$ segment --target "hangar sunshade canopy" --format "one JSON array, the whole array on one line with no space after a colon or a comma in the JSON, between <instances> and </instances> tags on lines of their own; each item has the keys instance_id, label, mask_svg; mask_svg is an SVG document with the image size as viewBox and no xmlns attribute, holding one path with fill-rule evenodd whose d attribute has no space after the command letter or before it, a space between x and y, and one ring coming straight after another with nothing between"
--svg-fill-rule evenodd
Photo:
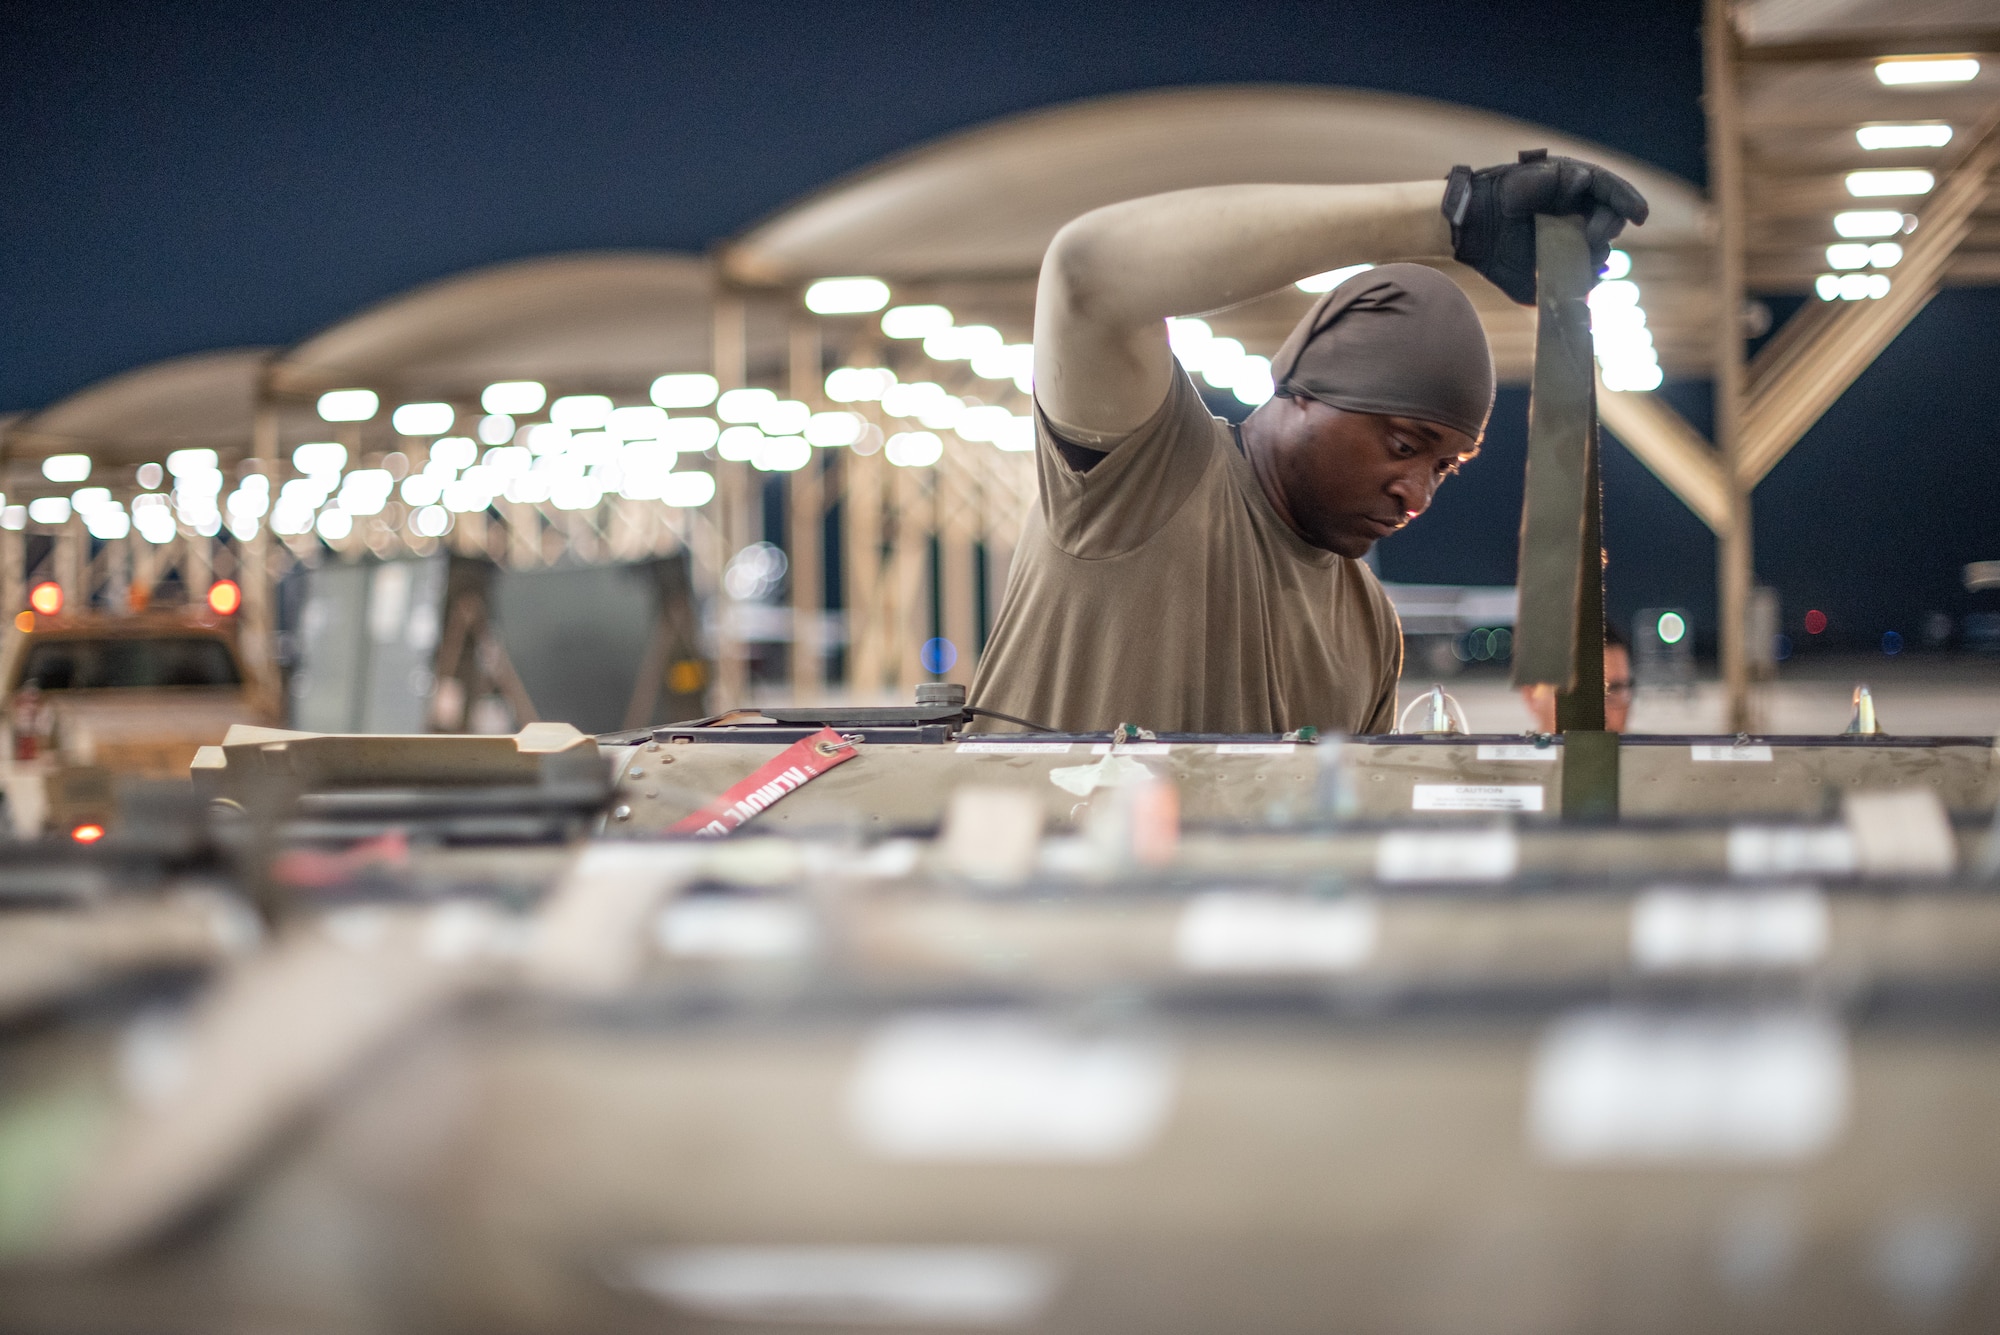
<instances>
[{"instance_id":1,"label":"hangar sunshade canopy","mask_svg":"<svg viewBox=\"0 0 2000 1335\"><path fill-rule=\"evenodd\" d=\"M1623 239L1667 375L1702 375L1708 353L1709 261L1701 193L1669 173L1587 141L1488 112L1433 100L1349 89L1256 86L1176 89L1116 96L1025 114L939 140L837 183L748 232L721 252L724 276L747 286L797 285L833 275L870 274L891 283L897 299L936 302L1025 338L1036 271L1048 242L1065 222L1095 207L1153 193L1200 186L1253 183L1367 183L1444 177L1455 164L1491 165L1537 147L1603 162L1635 182L1653 205L1652 219ZM1482 312L1502 377L1524 381L1532 365L1533 319L1480 277L1445 263ZM1313 297L1293 289L1216 316L1211 325L1263 355L1274 349Z\"/></svg>"},{"instance_id":2,"label":"hangar sunshade canopy","mask_svg":"<svg viewBox=\"0 0 2000 1335\"><path fill-rule=\"evenodd\" d=\"M372 306L287 350L205 354L127 373L4 428L10 498L61 492L40 466L50 454L86 453L111 491L138 489L134 469L181 449L211 449L239 488L238 537L276 529L299 556L449 545L516 563L647 555L666 545L693 546L707 588L723 588L722 566L760 537L791 549L792 620L847 644L845 671L910 680L926 673L915 648L937 633L975 645L1005 578L1005 554L1034 485L1026 455L1032 295L1042 253L1061 224L1096 205L1204 184L1440 179L1455 163L1495 164L1533 147L1589 158L1627 175L1651 200L1651 220L1627 232L1597 301L1605 422L1728 541L1733 506L1942 283L2000 280L2000 241L1986 196L1996 103L1995 35L1948 4L1710 2L1710 97L1722 188L1713 200L1667 172L1547 128L1435 100L1348 89L1243 85L1130 93L1032 112L948 136L832 184L704 256L622 251L520 260L444 279ZM1175 349L1216 393L1253 404L1270 393L1267 357L1312 299L1311 280L1178 329ZM1719 314L1761 294L1812 297L1717 408L1726 439L1713 448L1644 391L1667 377L1730 378L1742 344ZM1483 315L1502 377L1520 383L1531 371L1533 316L1466 269L1440 261ZM839 507L844 627L825 619L818 574L835 564L820 519ZM761 472L790 474L785 532L765 532ZM939 538L936 558L893 551L906 533ZM722 619L723 685L741 646ZM543 446L565 432L581 444L554 460ZM1895 229L1847 237L1867 212ZM638 484L618 475L613 462L644 464ZM822 283L863 279L827 300ZM254 497L240 474L267 476ZM358 400L329 412L329 393Z\"/></svg>"}]
</instances>

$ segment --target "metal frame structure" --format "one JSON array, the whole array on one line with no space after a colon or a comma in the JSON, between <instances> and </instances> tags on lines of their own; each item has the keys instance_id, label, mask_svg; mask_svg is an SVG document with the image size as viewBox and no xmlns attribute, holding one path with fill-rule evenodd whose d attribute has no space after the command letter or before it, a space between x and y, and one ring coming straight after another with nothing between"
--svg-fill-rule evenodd
<instances>
[{"instance_id":1,"label":"metal frame structure","mask_svg":"<svg viewBox=\"0 0 2000 1335\"><path fill-rule=\"evenodd\" d=\"M881 335L872 316L811 316L800 299L816 278L873 272L892 284L896 304L935 302L1025 342L1038 257L1060 222L1094 205L1151 191L1236 180L1376 179L1504 156L1532 143L1599 158L1635 176L1655 204L1653 220L1627 238L1663 369L1672 376L1716 374L1715 446L1649 393L1598 387L1602 419L1718 535L1724 668L1734 728L1753 725L1751 490L1942 284L2000 277L2000 233L1985 214L2000 108L1989 79L1938 104L1957 131L1886 298L1807 308L1746 365L1742 327L1714 312L1743 310L1745 293L1797 289L1824 239L1798 220L1829 200L1825 178L1845 161L1797 128L1873 112L1845 85L1817 101L1792 97L1800 70L1861 70L1885 52L2000 48L2000 32L1822 33L1774 29L1762 3L1709 2L1706 42L1713 204L1670 176L1534 126L1426 100L1331 89L1181 89L1108 98L1000 121L910 152L806 199L707 256L557 256L451 278L364 312L258 364L224 464L282 482L298 442L335 437L362 463L395 454L420 467L430 441L396 436L383 422L327 426L310 413L317 393L354 384L472 411L483 382L517 376L546 380L553 394L592 392L640 403L653 373L706 370L726 389L761 385L816 409L851 409L882 433L904 426L870 403L829 404L823 385L830 368L881 365L1026 414L1026 395ZM788 605L749 610L790 628L785 694L819 696L839 677L852 697L903 696L926 675L968 682L983 629L1004 588L1007 550L1034 495L1032 457L956 440L935 468L898 468L863 450L825 450L781 482L786 522L765 532L766 474L719 458L695 465L715 474L716 500L696 511L614 499L586 512L506 501L457 517L443 545L510 565L641 558L687 548L711 603L717 699L752 700L753 620L720 587L729 559L762 537L785 548L792 564ZM330 549L341 560L437 546L408 532L393 506L339 539L257 532L228 548L245 588L242 622L253 663L270 674L276 583L289 565ZM1447 266L1480 306L1503 378L1525 378L1534 322L1470 273ZM1214 317L1215 330L1254 349L1275 346L1310 297L1287 291ZM10 495L29 496L59 405L2 427ZM168 559L205 578L217 558L196 533L165 549L133 541L128 580L146 580ZM168 449L169 430L89 445L122 463ZM18 531L0 535L0 571L18 608L26 580ZM54 533L63 578L84 579L83 538L75 520ZM957 662L933 674L917 651L934 633L958 646ZM116 580L127 558L99 553L105 577ZM837 564L839 617L822 595ZM608 323L591 312L593 299L619 307ZM1037 192L1015 188L1024 169L1036 172Z\"/></svg>"},{"instance_id":2,"label":"metal frame structure","mask_svg":"<svg viewBox=\"0 0 2000 1335\"><path fill-rule=\"evenodd\" d=\"M1714 321L1715 442L1712 446L1662 400L1608 389L1600 393L1604 421L1717 535L1721 665L1731 731L1757 731L1756 666L1765 648L1752 643L1754 571L1752 496L1756 487L1946 283L1991 281L2000 274L2000 235L1988 206L2000 151L2000 71L1986 70L1963 88L1872 90L1874 62L1896 56L2000 53L2000 29L1933 25L1883 4L1848 5L1829 18L1810 5L1792 5L1776 27L1769 3L1705 0L1703 41L1716 257L1716 311L1745 314ZM1937 183L1905 223L1906 239L1884 295L1866 300L1818 300L1798 313L1748 361L1750 292L1786 293L1811 285L1817 251L1835 239L1830 214L1844 199L1838 179L1845 169L1874 166L1846 135L1891 113L1901 120L1949 123L1954 131L1947 149L1900 155L1889 166L1926 165ZM1794 77L1803 67L1815 76L1809 85Z\"/></svg>"}]
</instances>

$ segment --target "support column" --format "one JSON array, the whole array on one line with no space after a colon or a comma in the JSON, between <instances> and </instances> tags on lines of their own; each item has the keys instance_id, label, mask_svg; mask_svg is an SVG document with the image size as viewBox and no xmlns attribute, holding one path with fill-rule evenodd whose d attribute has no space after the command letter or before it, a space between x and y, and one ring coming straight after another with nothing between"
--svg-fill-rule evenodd
<instances>
[{"instance_id":1,"label":"support column","mask_svg":"<svg viewBox=\"0 0 2000 1335\"><path fill-rule=\"evenodd\" d=\"M747 703L749 661L746 644L737 636L732 603L721 580L729 560L747 544L755 492L744 465L718 459L715 464L718 549L714 556L715 593L713 598L716 664L716 690L710 702L714 709L732 708ZM722 392L745 386L747 353L746 304L741 293L721 292L715 298L712 333L712 370Z\"/></svg>"},{"instance_id":2,"label":"support column","mask_svg":"<svg viewBox=\"0 0 2000 1335\"><path fill-rule=\"evenodd\" d=\"M789 475L788 548L793 636L790 658L791 689L794 700L805 704L822 693L824 678L824 647L821 631L824 579L824 524L825 508L820 453L817 449L805 467ZM794 315L789 331L788 396L818 409L822 406L821 343L819 322L805 315Z\"/></svg>"},{"instance_id":3,"label":"support column","mask_svg":"<svg viewBox=\"0 0 2000 1335\"><path fill-rule=\"evenodd\" d=\"M277 681L276 628L276 601L272 573L272 545L267 512L245 545L237 576L243 595L241 647L257 691L267 709L275 713L280 703ZM253 417L252 447L253 469L269 480L273 504L279 488L277 407L269 397L261 377Z\"/></svg>"},{"instance_id":4,"label":"support column","mask_svg":"<svg viewBox=\"0 0 2000 1335\"><path fill-rule=\"evenodd\" d=\"M83 612L88 600L89 592L87 573L87 536L80 520L73 515L55 533L53 554L54 578L62 590L64 611L72 613Z\"/></svg>"},{"instance_id":5,"label":"support column","mask_svg":"<svg viewBox=\"0 0 2000 1335\"><path fill-rule=\"evenodd\" d=\"M1755 732L1758 725L1751 695L1751 659L1747 636L1754 575L1751 484L1743 456L1744 348L1741 317L1744 301L1745 210L1740 102L1736 66L1736 36L1730 21L1728 0L1704 0L1705 81L1711 194L1717 220L1718 271L1717 320L1714 332L1714 401L1715 437L1723 466L1728 518L1718 543L1719 645L1728 732Z\"/></svg>"},{"instance_id":6,"label":"support column","mask_svg":"<svg viewBox=\"0 0 2000 1335\"><path fill-rule=\"evenodd\" d=\"M890 558L891 613L882 620L882 644L897 700L913 700L915 687L924 677L919 650L930 629L928 601L930 514L928 487L933 469L890 467L895 509Z\"/></svg>"},{"instance_id":7,"label":"support column","mask_svg":"<svg viewBox=\"0 0 2000 1335\"><path fill-rule=\"evenodd\" d=\"M156 586L160 577L162 551L160 547L138 536L135 529L132 541L132 595L134 608L151 606Z\"/></svg>"},{"instance_id":8,"label":"support column","mask_svg":"<svg viewBox=\"0 0 2000 1335\"><path fill-rule=\"evenodd\" d=\"M192 530L184 530L182 535L183 555L181 570L188 606L193 609L203 606L213 579L213 554L212 539Z\"/></svg>"},{"instance_id":9,"label":"support column","mask_svg":"<svg viewBox=\"0 0 2000 1335\"><path fill-rule=\"evenodd\" d=\"M956 649L957 660L943 676L947 681L970 686L978 652L977 608L973 554L974 534L973 518L978 501L976 482L957 467L949 477L941 473L936 480L940 496L938 529L943 633Z\"/></svg>"},{"instance_id":10,"label":"support column","mask_svg":"<svg viewBox=\"0 0 2000 1335\"><path fill-rule=\"evenodd\" d=\"M129 532L127 537L106 542L100 552L96 563L99 567L106 605L114 615L124 615L131 610L130 598L133 547L143 544L143 539Z\"/></svg>"},{"instance_id":11,"label":"support column","mask_svg":"<svg viewBox=\"0 0 2000 1335\"><path fill-rule=\"evenodd\" d=\"M860 702L870 702L881 692L886 669L879 649L883 583L881 560L883 474L887 466L879 450L872 454L849 454L843 466L844 491L843 558L847 639L847 688Z\"/></svg>"},{"instance_id":12,"label":"support column","mask_svg":"<svg viewBox=\"0 0 2000 1335\"><path fill-rule=\"evenodd\" d=\"M542 564L541 529L540 513L534 505L501 499L496 503L505 520L507 532L507 565L514 569L530 569Z\"/></svg>"},{"instance_id":13,"label":"support column","mask_svg":"<svg viewBox=\"0 0 2000 1335\"><path fill-rule=\"evenodd\" d=\"M0 529L0 595L4 595L4 605L0 605L0 613L5 613L4 634L0 634L0 646L10 645L16 632L13 618L26 608L25 534L20 530Z\"/></svg>"}]
</instances>

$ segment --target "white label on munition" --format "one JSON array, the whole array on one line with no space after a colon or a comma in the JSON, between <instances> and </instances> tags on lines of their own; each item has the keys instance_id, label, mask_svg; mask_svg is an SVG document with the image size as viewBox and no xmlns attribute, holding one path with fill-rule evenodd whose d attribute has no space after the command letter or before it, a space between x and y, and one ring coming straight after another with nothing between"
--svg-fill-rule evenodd
<instances>
[{"instance_id":1,"label":"white label on munition","mask_svg":"<svg viewBox=\"0 0 2000 1335\"><path fill-rule=\"evenodd\" d=\"M1552 746L1539 747L1531 744L1479 744L1476 754L1478 760L1553 762L1559 759L1562 753L1558 747Z\"/></svg>"},{"instance_id":2,"label":"white label on munition","mask_svg":"<svg viewBox=\"0 0 2000 1335\"><path fill-rule=\"evenodd\" d=\"M1692 760L1696 762L1769 762L1773 760L1773 752L1769 745L1694 745L1690 748Z\"/></svg>"},{"instance_id":3,"label":"white label on munition","mask_svg":"<svg viewBox=\"0 0 2000 1335\"><path fill-rule=\"evenodd\" d=\"M1412 809L1419 811L1485 811L1540 812L1544 809L1544 789L1542 785L1502 785L1418 784L1413 786Z\"/></svg>"}]
</instances>

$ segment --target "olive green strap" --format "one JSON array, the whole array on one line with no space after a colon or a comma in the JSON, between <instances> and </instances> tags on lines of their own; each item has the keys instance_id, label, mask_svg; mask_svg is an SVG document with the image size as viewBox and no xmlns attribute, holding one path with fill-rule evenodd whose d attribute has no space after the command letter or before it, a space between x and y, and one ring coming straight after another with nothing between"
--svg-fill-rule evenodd
<instances>
[{"instance_id":1,"label":"olive green strap","mask_svg":"<svg viewBox=\"0 0 2000 1335\"><path fill-rule=\"evenodd\" d=\"M1538 322L1518 578L1520 605L1512 656L1515 685L1554 684L1557 688L1557 728L1565 734L1563 808L1565 819L1614 817L1618 802L1617 741L1605 728L1602 646L1604 639L1601 510L1593 353L1587 296L1596 279L1580 217L1536 217Z\"/></svg>"},{"instance_id":2,"label":"olive green strap","mask_svg":"<svg viewBox=\"0 0 2000 1335\"><path fill-rule=\"evenodd\" d=\"M1581 218L1537 216L1538 329L1530 412L1527 471L1518 565L1519 609L1513 651L1513 681L1517 686L1548 683L1571 688L1576 657L1578 596L1586 526L1585 496L1594 412L1594 386L1587 296L1593 277Z\"/></svg>"}]
</instances>

